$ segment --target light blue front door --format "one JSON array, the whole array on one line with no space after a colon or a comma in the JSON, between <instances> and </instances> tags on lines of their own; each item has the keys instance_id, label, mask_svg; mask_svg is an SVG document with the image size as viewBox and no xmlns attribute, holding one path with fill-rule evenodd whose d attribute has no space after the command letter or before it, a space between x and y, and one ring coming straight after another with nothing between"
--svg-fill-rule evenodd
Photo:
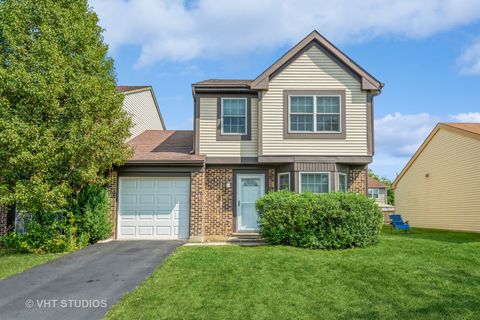
<instances>
[{"instance_id":1,"label":"light blue front door","mask_svg":"<svg viewBox=\"0 0 480 320\"><path fill-rule=\"evenodd\" d=\"M255 201L265 193L265 174L237 174L237 231L249 231L254 232L258 231L258 214L255 207Z\"/></svg>"}]
</instances>

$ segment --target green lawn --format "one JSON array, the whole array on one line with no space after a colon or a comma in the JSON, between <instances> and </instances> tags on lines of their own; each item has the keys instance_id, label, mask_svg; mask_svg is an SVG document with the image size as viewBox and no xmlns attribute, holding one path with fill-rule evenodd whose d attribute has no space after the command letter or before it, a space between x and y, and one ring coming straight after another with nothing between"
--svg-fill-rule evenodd
<instances>
[{"instance_id":1,"label":"green lawn","mask_svg":"<svg viewBox=\"0 0 480 320\"><path fill-rule=\"evenodd\" d=\"M318 251L285 247L237 247L181 247L137 289L123 298L107 315L108 319L350 319L480 319L480 234L444 232L417 229L411 234L384 234L379 245L369 248L338 251Z\"/></svg>"},{"instance_id":2,"label":"green lawn","mask_svg":"<svg viewBox=\"0 0 480 320\"><path fill-rule=\"evenodd\" d=\"M0 280L10 276L17 273L22 272L36 265L44 263L50 260L60 256L62 254L34 254L12 253L6 250L0 249Z\"/></svg>"}]
</instances>

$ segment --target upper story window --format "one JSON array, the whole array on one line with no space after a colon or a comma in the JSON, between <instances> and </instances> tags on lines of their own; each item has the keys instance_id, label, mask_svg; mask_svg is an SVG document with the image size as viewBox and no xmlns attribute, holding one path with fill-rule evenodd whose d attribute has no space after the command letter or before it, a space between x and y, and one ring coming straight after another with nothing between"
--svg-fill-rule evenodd
<instances>
[{"instance_id":1,"label":"upper story window","mask_svg":"<svg viewBox=\"0 0 480 320\"><path fill-rule=\"evenodd\" d=\"M328 172L312 173L308 173L302 172L299 174L300 178L300 192L326 193L330 192L330 175Z\"/></svg>"},{"instance_id":2,"label":"upper story window","mask_svg":"<svg viewBox=\"0 0 480 320\"><path fill-rule=\"evenodd\" d=\"M312 95L289 95L289 133L341 133L341 96Z\"/></svg>"},{"instance_id":3,"label":"upper story window","mask_svg":"<svg viewBox=\"0 0 480 320\"><path fill-rule=\"evenodd\" d=\"M247 135L247 98L222 98L221 103L221 118L222 122L221 129L221 133L225 135Z\"/></svg>"}]
</instances>

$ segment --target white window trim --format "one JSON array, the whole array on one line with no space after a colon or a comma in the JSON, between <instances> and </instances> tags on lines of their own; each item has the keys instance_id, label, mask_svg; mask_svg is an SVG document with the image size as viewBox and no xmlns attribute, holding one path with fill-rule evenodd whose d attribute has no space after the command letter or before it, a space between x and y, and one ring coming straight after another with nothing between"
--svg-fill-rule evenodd
<instances>
[{"instance_id":1,"label":"white window trim","mask_svg":"<svg viewBox=\"0 0 480 320\"><path fill-rule=\"evenodd\" d=\"M323 133L328 134L332 134L332 133L336 134L343 133L342 122L342 99L341 95L322 94L308 95L299 95L295 94L293 95L288 95L288 128L287 132L292 134L298 133L302 134L304 133L321 134ZM326 97L339 97L339 114L338 112L339 118L339 131L317 131L317 101L316 97L321 97L319 96ZM313 131L291 131L291 97L313 97L313 113L293 113L296 115L313 115ZM337 113L320 113L320 115L337 115Z\"/></svg>"},{"instance_id":2,"label":"white window trim","mask_svg":"<svg viewBox=\"0 0 480 320\"><path fill-rule=\"evenodd\" d=\"M348 177L346 173L338 172L337 178L337 182L336 189L337 187L337 192L343 192L343 191L340 190L340 176L344 176L346 181L345 180L346 184L346 191L344 191L344 192L348 192Z\"/></svg>"},{"instance_id":3,"label":"white window trim","mask_svg":"<svg viewBox=\"0 0 480 320\"><path fill-rule=\"evenodd\" d=\"M277 190L281 190L279 189L280 185L280 177L286 175L288 176L288 189L286 190L290 191L291 189L291 179L290 172L281 172L283 173L279 173L277 179Z\"/></svg>"},{"instance_id":4,"label":"white window trim","mask_svg":"<svg viewBox=\"0 0 480 320\"><path fill-rule=\"evenodd\" d=\"M221 100L221 107L220 105L221 111L221 134L224 135L229 135L240 136L247 135L248 131L248 103L247 98L239 97L225 97L227 98L222 97ZM225 133L224 130L224 126L223 122L224 118L224 114L223 110L224 100L244 100L245 102L245 116L244 114L245 120L245 132L243 133Z\"/></svg>"},{"instance_id":5,"label":"white window trim","mask_svg":"<svg viewBox=\"0 0 480 320\"><path fill-rule=\"evenodd\" d=\"M368 188L367 193L369 198L375 199L379 199L380 193L379 188L372 188ZM373 190L377 190L377 196L376 198L372 196L370 196L370 192L369 191L370 189Z\"/></svg>"},{"instance_id":6,"label":"white window trim","mask_svg":"<svg viewBox=\"0 0 480 320\"><path fill-rule=\"evenodd\" d=\"M300 172L299 173L299 193L302 193L302 174L327 174L328 176L328 193L332 192L331 191L332 186L331 183L331 173L329 172L316 172L302 171Z\"/></svg>"}]
</instances>

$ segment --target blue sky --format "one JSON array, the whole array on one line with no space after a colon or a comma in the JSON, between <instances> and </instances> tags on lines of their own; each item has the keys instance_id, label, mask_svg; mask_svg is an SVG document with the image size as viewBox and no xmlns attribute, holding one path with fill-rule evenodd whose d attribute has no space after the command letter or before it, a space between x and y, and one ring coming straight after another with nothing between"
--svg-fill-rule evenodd
<instances>
[{"instance_id":1,"label":"blue sky","mask_svg":"<svg viewBox=\"0 0 480 320\"><path fill-rule=\"evenodd\" d=\"M214 0L181 1L163 0L91 0L91 4L100 17L100 23L106 30L104 35L115 63L119 85L153 85L168 129L192 129L192 108L191 83L210 78L226 78L253 79L312 30L316 29L386 85L381 95L375 99L375 117L376 155L371 168L379 174L393 179L436 123L440 121L480 121L480 0L398 1L365 0L361 1L324 1L302 0L224 1Z\"/></svg>"}]
</instances>

